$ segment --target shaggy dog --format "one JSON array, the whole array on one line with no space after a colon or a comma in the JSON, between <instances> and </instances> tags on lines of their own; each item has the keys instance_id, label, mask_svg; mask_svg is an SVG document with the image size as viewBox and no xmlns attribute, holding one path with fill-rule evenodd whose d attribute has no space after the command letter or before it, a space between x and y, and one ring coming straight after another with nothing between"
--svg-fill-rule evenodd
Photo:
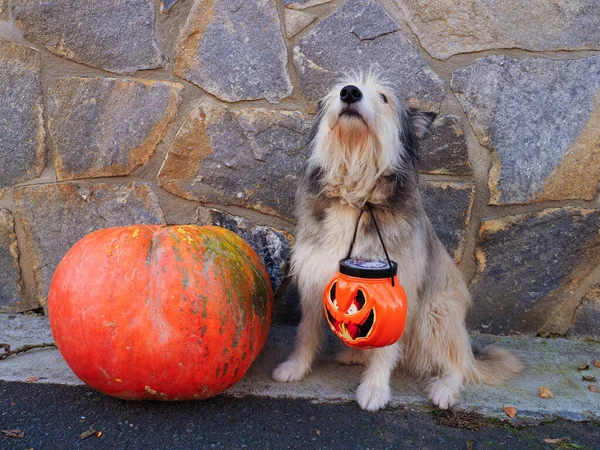
<instances>
[{"instance_id":1,"label":"shaggy dog","mask_svg":"<svg viewBox=\"0 0 600 450\"><path fill-rule=\"evenodd\" d=\"M426 382L426 394L433 404L443 409L450 408L459 401L459 391L465 382L497 384L522 371L524 365L507 350L492 346L473 352L465 326L465 315L472 300L463 277L437 237L423 208L419 185L417 142L427 131L436 115L406 108L394 94L388 83L370 74L350 76L334 87L320 103L311 138L312 151L304 177L298 189L296 203L297 225L291 268L301 296L302 319L298 329L296 347L289 359L274 369L273 378L280 382L298 381L306 375L324 338L323 290L329 280L337 273L339 260L346 257L361 209L372 208L392 260L398 262L398 275L407 295L409 307L405 332L398 343L383 348L364 350L347 349L338 355L337 361L343 364L365 364L366 368L356 394L357 401L363 409L378 410L390 401L390 375L398 362L411 375ZM385 258L370 214L362 214L356 242L351 256L362 260L381 260Z\"/></svg>"}]
</instances>

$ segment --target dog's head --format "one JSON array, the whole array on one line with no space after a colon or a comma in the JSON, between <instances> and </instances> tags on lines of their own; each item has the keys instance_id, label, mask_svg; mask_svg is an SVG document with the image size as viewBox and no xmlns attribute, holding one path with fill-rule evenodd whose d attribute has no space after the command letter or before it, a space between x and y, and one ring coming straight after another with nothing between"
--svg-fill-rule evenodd
<instances>
[{"instance_id":1,"label":"dog's head","mask_svg":"<svg viewBox=\"0 0 600 450\"><path fill-rule=\"evenodd\" d=\"M377 167L377 172L415 170L417 166L417 141L426 134L436 116L435 114L406 108L403 103L395 94L390 82L371 71L367 74L355 74L347 76L337 83L321 101L313 135L314 156L321 165L332 159L332 152L346 153L345 159L349 161L349 153L360 154L361 159L369 158Z\"/></svg>"}]
</instances>

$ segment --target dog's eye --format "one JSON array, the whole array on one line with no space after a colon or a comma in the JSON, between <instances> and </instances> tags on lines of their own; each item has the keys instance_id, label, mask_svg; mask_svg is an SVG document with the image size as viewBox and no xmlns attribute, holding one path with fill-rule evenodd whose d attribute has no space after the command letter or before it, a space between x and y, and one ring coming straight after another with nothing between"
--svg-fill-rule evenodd
<instances>
[{"instance_id":1,"label":"dog's eye","mask_svg":"<svg viewBox=\"0 0 600 450\"><path fill-rule=\"evenodd\" d=\"M384 94L380 94L380 96L384 103L388 103L388 99L387 98Z\"/></svg>"}]
</instances>

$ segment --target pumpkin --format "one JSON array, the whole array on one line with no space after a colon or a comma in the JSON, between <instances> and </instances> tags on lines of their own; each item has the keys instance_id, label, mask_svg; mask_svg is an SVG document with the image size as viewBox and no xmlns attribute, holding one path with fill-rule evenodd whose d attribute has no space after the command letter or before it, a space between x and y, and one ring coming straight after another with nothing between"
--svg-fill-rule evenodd
<instances>
[{"instance_id":1,"label":"pumpkin","mask_svg":"<svg viewBox=\"0 0 600 450\"><path fill-rule=\"evenodd\" d=\"M366 261L347 259L340 261L340 272L327 284L323 296L323 303L328 324L332 331L348 346L363 349L388 346L399 340L405 328L408 304L405 292L400 283L397 274L397 266L394 262Z\"/></svg>"},{"instance_id":2,"label":"pumpkin","mask_svg":"<svg viewBox=\"0 0 600 450\"><path fill-rule=\"evenodd\" d=\"M220 227L136 225L101 230L89 234L73 246L58 265L50 285L48 307L51 330L59 350L74 373L88 385L104 393L124 399L186 400L207 398L224 391L242 378L264 345L272 317L273 293L265 267L254 250L237 235Z\"/></svg>"}]
</instances>

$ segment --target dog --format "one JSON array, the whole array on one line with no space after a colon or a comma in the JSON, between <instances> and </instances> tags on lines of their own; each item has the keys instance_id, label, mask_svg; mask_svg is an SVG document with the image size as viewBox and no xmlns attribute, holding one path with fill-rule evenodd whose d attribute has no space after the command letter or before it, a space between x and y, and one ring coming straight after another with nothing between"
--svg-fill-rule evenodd
<instances>
[{"instance_id":1,"label":"dog","mask_svg":"<svg viewBox=\"0 0 600 450\"><path fill-rule=\"evenodd\" d=\"M372 411L382 408L391 400L390 375L398 363L406 373L425 382L427 396L434 405L444 410L458 404L461 386L466 383L498 384L520 373L524 368L522 362L508 350L490 345L477 351L472 348L465 324L465 318L471 299L465 280L435 233L424 209L419 188L418 142L428 131L437 115L407 108L394 93L390 83L374 72L345 76L319 103L310 140L311 152L305 172L297 190L296 205L296 239L291 258L291 273L297 284L301 299L302 318L298 328L295 349L289 358L274 369L273 378L279 382L295 382L306 376L324 339L325 320L322 302L323 291L328 281L337 273L338 263L348 252L361 209L371 208L391 257L398 265L398 274L408 299L408 310L405 331L397 343L383 348L360 350L348 348L335 358L342 364L362 364L366 366L355 397L361 408ZM360 219L352 257L364 260L381 260L385 257L370 214L363 214Z\"/></svg>"}]
</instances>

